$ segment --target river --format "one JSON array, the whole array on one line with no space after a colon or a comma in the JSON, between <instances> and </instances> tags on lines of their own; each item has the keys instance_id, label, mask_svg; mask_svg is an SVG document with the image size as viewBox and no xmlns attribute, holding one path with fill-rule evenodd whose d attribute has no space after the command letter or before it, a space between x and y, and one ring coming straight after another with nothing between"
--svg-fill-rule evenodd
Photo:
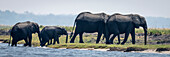
<instances>
[{"instance_id":1,"label":"river","mask_svg":"<svg viewBox=\"0 0 170 57\"><path fill-rule=\"evenodd\" d=\"M18 45L18 47L11 47L7 45L9 44L4 43L0 43L0 57L170 57L170 54L164 54L148 53L137 53L127 52L111 51L100 51L88 50L84 50L68 49L58 49L50 48L34 47L23 47L22 45Z\"/></svg>"}]
</instances>

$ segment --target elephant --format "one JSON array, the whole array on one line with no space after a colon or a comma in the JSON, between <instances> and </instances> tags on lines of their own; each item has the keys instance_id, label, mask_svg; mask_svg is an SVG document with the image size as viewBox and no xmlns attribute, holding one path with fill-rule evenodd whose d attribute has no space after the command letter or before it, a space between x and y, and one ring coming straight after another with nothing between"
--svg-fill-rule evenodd
<instances>
[{"instance_id":1,"label":"elephant","mask_svg":"<svg viewBox=\"0 0 170 57\"><path fill-rule=\"evenodd\" d=\"M120 44L120 40L119 34L121 34L125 33L125 37L123 42L121 43L122 45L127 41L129 34L130 33L131 33L132 39L132 44L135 44L135 28L143 27L144 31L144 37L145 35L144 42L145 46L147 43L147 25L146 21L144 17L137 14L129 14L127 15L117 14L118 13L111 15L107 21L106 22L106 38L110 38L108 37L112 34L114 34L110 39L110 43L113 44L113 41L116 36L118 36L118 40L119 42L116 44Z\"/></svg>"},{"instance_id":2,"label":"elephant","mask_svg":"<svg viewBox=\"0 0 170 57\"><path fill-rule=\"evenodd\" d=\"M83 41L83 37L82 37L84 32L87 33L91 33L98 32L98 34L97 38L96 43L99 43L101 35L106 32L104 31L105 29L105 23L109 16L110 15L108 15L104 13L93 14L90 12L83 12L81 13L76 17L72 31L70 36L71 40L70 43L74 43L75 38L79 33L80 39L79 43L85 43ZM73 36L72 38L72 36L75 25L76 24L75 32ZM105 42L109 44L109 41L107 41Z\"/></svg>"},{"instance_id":3,"label":"elephant","mask_svg":"<svg viewBox=\"0 0 170 57\"><path fill-rule=\"evenodd\" d=\"M52 39L54 38L50 38L47 45L51 45L52 43ZM60 36L62 35L58 35L58 39ZM53 40L53 45L55 43Z\"/></svg>"},{"instance_id":4,"label":"elephant","mask_svg":"<svg viewBox=\"0 0 170 57\"><path fill-rule=\"evenodd\" d=\"M17 42L24 39L25 41L24 47L25 46L29 45L31 48L32 34L33 33L38 33L39 39L40 37L39 25L38 24L34 22L27 21L25 22L19 22L15 24L12 28L10 32L10 37L9 44L10 46L11 37L11 35L13 39L12 40L12 45L11 46L15 45L16 46L17 46Z\"/></svg>"},{"instance_id":5,"label":"elephant","mask_svg":"<svg viewBox=\"0 0 170 57\"><path fill-rule=\"evenodd\" d=\"M39 39L41 42L40 46L45 46L46 42L50 42L48 41L51 40L52 43L52 40L51 39L54 38L54 40L53 44L55 44L56 40L59 45L59 39L60 35L66 35L66 44L68 40L68 34L65 28L62 28L54 26L47 26L45 27L41 30L40 36L41 34L41 38Z\"/></svg>"}]
</instances>

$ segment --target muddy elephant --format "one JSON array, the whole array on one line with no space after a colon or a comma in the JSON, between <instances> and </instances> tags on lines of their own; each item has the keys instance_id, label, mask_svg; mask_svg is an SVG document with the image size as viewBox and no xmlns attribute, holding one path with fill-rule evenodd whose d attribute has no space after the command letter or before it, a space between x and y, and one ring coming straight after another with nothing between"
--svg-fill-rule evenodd
<instances>
[{"instance_id":1,"label":"muddy elephant","mask_svg":"<svg viewBox=\"0 0 170 57\"><path fill-rule=\"evenodd\" d=\"M119 40L118 45L120 43L120 39L119 34L121 34L125 33L125 37L123 42L120 44L123 44L127 41L129 34L130 33L132 37L132 44L135 44L135 28L143 27L144 31L145 38L144 39L144 43L146 46L147 42L147 25L146 21L144 17L137 14L121 15L123 14L113 14L113 16L112 14L108 20L107 20L106 25L107 27L106 28L106 32L107 36L106 34L107 37L105 38L110 38L108 37L112 34L114 34L110 39L110 43L112 44L115 37L118 36L118 42Z\"/></svg>"},{"instance_id":2,"label":"muddy elephant","mask_svg":"<svg viewBox=\"0 0 170 57\"><path fill-rule=\"evenodd\" d=\"M25 42L24 46L28 46L27 45L31 46L32 37L32 33L38 33L39 39L40 37L39 25L38 24L34 22L27 21L25 22L20 22L15 24L12 28L10 32L10 37L9 44L10 46L11 37L11 35L13 39L12 40L12 45L11 46L15 45L16 46L17 46L17 42L24 39L25 41Z\"/></svg>"},{"instance_id":3,"label":"muddy elephant","mask_svg":"<svg viewBox=\"0 0 170 57\"><path fill-rule=\"evenodd\" d=\"M66 35L66 44L68 40L68 34L66 30L64 29L66 28L62 28L54 26L48 26L44 27L41 31L40 36L41 34L41 38L39 39L41 44L39 45L44 46L45 46L46 43L50 41L49 40L53 41L50 39L54 38L53 44L55 44L57 40L58 45L59 43L59 39L60 35Z\"/></svg>"},{"instance_id":4,"label":"muddy elephant","mask_svg":"<svg viewBox=\"0 0 170 57\"><path fill-rule=\"evenodd\" d=\"M74 43L75 38L79 33L80 39L79 43L84 43L83 40L83 35L84 31L86 33L91 33L98 32L98 34L97 38L96 43L99 43L101 35L106 31L104 31L105 29L105 23L109 16L110 15L108 15L104 13L93 14L89 12L83 12L81 13L76 17L73 28L74 29L76 23L76 26L75 31L73 36L72 38L73 30L72 31L72 32L70 36L70 39L72 37L71 41L70 42L70 43ZM109 41L106 41L106 43L109 43Z\"/></svg>"}]
</instances>

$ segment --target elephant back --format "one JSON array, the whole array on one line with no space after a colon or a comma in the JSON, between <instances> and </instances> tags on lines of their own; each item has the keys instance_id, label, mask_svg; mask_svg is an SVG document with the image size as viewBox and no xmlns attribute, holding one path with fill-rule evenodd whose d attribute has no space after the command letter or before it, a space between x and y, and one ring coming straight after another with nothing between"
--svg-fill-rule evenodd
<instances>
[{"instance_id":1,"label":"elephant back","mask_svg":"<svg viewBox=\"0 0 170 57\"><path fill-rule=\"evenodd\" d=\"M111 15L111 16L108 20L108 22L131 22L132 20L130 16L118 14L115 14Z\"/></svg>"},{"instance_id":2,"label":"elephant back","mask_svg":"<svg viewBox=\"0 0 170 57\"><path fill-rule=\"evenodd\" d=\"M76 21L85 21L94 22L103 21L107 18L108 19L107 15L104 13L93 14L88 12L84 12L82 13L81 13L77 16Z\"/></svg>"}]
</instances>

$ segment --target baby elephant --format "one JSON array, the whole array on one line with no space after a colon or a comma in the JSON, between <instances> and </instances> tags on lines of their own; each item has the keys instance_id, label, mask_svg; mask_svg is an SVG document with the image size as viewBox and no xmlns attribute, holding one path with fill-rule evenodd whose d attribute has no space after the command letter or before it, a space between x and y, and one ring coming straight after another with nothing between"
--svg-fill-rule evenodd
<instances>
[{"instance_id":1,"label":"baby elephant","mask_svg":"<svg viewBox=\"0 0 170 57\"><path fill-rule=\"evenodd\" d=\"M60 35L66 35L66 44L68 40L68 34L66 30L64 29L66 28L62 28L54 26L47 26L45 27L41 30L41 35L40 33L41 38L39 39L41 44L39 45L44 46L45 46L46 42L47 42L53 38L54 38L54 40L53 44L55 44L56 40L59 45L59 39Z\"/></svg>"}]
</instances>

